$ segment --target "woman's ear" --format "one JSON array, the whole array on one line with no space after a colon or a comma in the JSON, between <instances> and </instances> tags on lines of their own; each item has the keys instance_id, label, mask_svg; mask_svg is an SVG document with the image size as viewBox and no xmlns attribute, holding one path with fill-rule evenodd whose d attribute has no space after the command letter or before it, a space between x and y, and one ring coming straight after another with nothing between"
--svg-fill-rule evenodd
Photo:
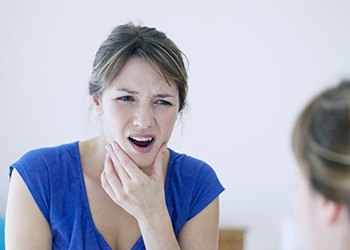
<instances>
[{"instance_id":1,"label":"woman's ear","mask_svg":"<svg viewBox=\"0 0 350 250\"><path fill-rule=\"evenodd\" d=\"M337 203L334 201L323 196L321 197L320 206L320 215L323 217L321 218L326 224L330 225L335 223L340 219L341 215L342 205Z\"/></svg>"},{"instance_id":2,"label":"woman's ear","mask_svg":"<svg viewBox=\"0 0 350 250\"><path fill-rule=\"evenodd\" d=\"M102 100L101 95L95 94L92 95L92 101L93 99L94 106L96 110L100 117L103 113Z\"/></svg>"}]
</instances>

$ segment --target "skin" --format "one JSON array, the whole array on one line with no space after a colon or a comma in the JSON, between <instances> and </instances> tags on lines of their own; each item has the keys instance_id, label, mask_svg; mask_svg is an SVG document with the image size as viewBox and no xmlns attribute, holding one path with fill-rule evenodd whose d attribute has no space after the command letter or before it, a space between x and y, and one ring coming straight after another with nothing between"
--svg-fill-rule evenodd
<instances>
[{"instance_id":1,"label":"skin","mask_svg":"<svg viewBox=\"0 0 350 250\"><path fill-rule=\"evenodd\" d=\"M218 237L219 200L217 198L196 216L185 224L176 240L165 202L164 185L169 159L169 152L165 147L169 140L177 117L179 104L178 91L174 84L168 84L152 67L148 62L140 57L130 58L122 70L105 90L101 96L92 96L97 112L101 115L102 123L101 134L97 137L86 141L80 142L79 147L84 176L90 207L94 222L98 230L113 249L130 249L138 238L142 236L147 249L217 249ZM41 249L52 249L52 244L50 227L37 206L19 175L14 171L10 186L6 223L6 249ZM128 138L136 134L138 136L146 134L155 137L152 149L146 153L137 152L132 146ZM31 232L37 232L33 238Z\"/></svg>"},{"instance_id":2,"label":"skin","mask_svg":"<svg viewBox=\"0 0 350 250\"><path fill-rule=\"evenodd\" d=\"M331 249L336 250L347 250L350 244L350 218L349 213L345 205L339 204L327 198L313 189L308 180L305 173L300 170L298 172L298 180L294 190L292 204L293 202L293 210L299 225L300 230L309 250L327 250Z\"/></svg>"}]
</instances>

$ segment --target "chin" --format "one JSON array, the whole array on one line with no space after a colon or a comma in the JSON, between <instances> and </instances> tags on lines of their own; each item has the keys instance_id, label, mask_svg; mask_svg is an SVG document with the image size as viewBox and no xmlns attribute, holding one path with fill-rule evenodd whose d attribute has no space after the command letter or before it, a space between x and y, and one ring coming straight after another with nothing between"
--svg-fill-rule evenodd
<instances>
[{"instance_id":1,"label":"chin","mask_svg":"<svg viewBox=\"0 0 350 250\"><path fill-rule=\"evenodd\" d=\"M130 154L131 159L135 162L137 166L141 169L149 168L152 164L154 162L155 156L156 155L143 155L145 156L138 154Z\"/></svg>"},{"instance_id":2,"label":"chin","mask_svg":"<svg viewBox=\"0 0 350 250\"><path fill-rule=\"evenodd\" d=\"M147 168L151 166L152 166L153 162L154 162L154 158L153 158L149 160L143 159L141 159L136 161L139 168Z\"/></svg>"},{"instance_id":3,"label":"chin","mask_svg":"<svg viewBox=\"0 0 350 250\"><path fill-rule=\"evenodd\" d=\"M124 144L120 143L120 145L123 150L140 169L145 169L150 167L153 163L157 155L160 146L157 144L153 144L151 148L142 152L142 148L136 148L132 146L129 141L128 142Z\"/></svg>"}]
</instances>

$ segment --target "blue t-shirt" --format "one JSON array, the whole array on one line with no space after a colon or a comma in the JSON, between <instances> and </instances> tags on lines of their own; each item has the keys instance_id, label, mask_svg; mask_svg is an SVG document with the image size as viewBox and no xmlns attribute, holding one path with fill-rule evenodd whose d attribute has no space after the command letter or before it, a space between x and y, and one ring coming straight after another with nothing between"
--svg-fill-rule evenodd
<instances>
[{"instance_id":1,"label":"blue t-shirt","mask_svg":"<svg viewBox=\"0 0 350 250\"><path fill-rule=\"evenodd\" d=\"M31 193L40 210L50 225L53 238L53 249L112 249L95 226L89 206L80 159L78 142L53 147L31 150L10 167L10 177L14 167L18 171ZM224 189L212 168L204 162L186 155L177 153L170 149L170 159L165 184L166 203L176 236L186 222L198 214L218 196ZM133 250L146 249L141 236L133 246Z\"/></svg>"}]
</instances>

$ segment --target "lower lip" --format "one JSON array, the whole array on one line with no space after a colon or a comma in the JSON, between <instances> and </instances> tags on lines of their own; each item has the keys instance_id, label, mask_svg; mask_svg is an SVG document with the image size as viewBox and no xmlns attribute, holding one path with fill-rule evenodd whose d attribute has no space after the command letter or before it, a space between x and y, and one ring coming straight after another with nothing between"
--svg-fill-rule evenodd
<instances>
[{"instance_id":1,"label":"lower lip","mask_svg":"<svg viewBox=\"0 0 350 250\"><path fill-rule=\"evenodd\" d=\"M149 146L145 147L140 147L136 145L130 141L129 142L135 150L139 153L149 153L153 148L154 140Z\"/></svg>"}]
</instances>

